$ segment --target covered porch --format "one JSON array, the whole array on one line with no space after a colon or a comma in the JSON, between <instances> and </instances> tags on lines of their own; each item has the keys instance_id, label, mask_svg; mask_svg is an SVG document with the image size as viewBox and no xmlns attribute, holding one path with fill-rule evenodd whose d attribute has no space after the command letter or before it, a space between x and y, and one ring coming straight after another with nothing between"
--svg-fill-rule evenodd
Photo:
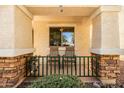
<instances>
[{"instance_id":1,"label":"covered porch","mask_svg":"<svg viewBox=\"0 0 124 93\"><path fill-rule=\"evenodd\" d=\"M123 50L124 46L122 42L124 37L122 33L123 33L123 29L122 22L124 10L122 6L60 6L32 6L0 6L0 18L2 19L0 23L1 30L0 31L1 36L0 49L0 77L1 79L0 86L5 87L11 87L15 85L20 81L23 80L25 75L29 76L28 75L27 70L27 63L26 56L30 57L35 55L40 57L39 61L35 61L36 67L41 68L36 72L32 73L30 68L29 75L44 75L52 73L53 74L60 71L61 75L62 73L83 76L96 76L96 73L100 75L99 79L105 83L116 83L117 78L120 74L120 69L119 62L120 64L120 59L123 60ZM74 48L74 52L76 57L76 67L74 63L63 62L62 59L63 55L65 55L66 49L69 45ZM52 62L47 63L46 59L50 52L51 47L58 47L58 51L60 56L60 60ZM93 64L95 64L92 57L98 57L97 61L99 65L99 70L96 64L95 70ZM60 61L60 69L58 62Z\"/></svg>"}]
</instances>

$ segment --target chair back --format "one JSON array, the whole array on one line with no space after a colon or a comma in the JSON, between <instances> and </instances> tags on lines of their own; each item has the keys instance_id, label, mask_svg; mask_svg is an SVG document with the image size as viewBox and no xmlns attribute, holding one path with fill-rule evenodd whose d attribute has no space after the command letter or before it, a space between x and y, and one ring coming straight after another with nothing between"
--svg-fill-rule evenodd
<instances>
[{"instance_id":1,"label":"chair back","mask_svg":"<svg viewBox=\"0 0 124 93\"><path fill-rule=\"evenodd\" d=\"M65 56L74 56L75 55L75 51L74 47L70 46L72 47L69 46L67 48L66 46Z\"/></svg>"},{"instance_id":2,"label":"chair back","mask_svg":"<svg viewBox=\"0 0 124 93\"><path fill-rule=\"evenodd\" d=\"M50 48L50 54L48 55L53 56L59 56L58 46L57 48L57 46L53 46L51 47Z\"/></svg>"}]
</instances>

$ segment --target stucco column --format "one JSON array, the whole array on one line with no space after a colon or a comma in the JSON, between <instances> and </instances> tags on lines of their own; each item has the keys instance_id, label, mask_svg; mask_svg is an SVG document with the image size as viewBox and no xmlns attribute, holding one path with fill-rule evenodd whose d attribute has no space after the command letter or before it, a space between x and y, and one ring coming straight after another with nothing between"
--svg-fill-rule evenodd
<instances>
[{"instance_id":1,"label":"stucco column","mask_svg":"<svg viewBox=\"0 0 124 93\"><path fill-rule=\"evenodd\" d=\"M24 7L18 6L0 6L0 20L1 18L0 25L0 87L15 87L19 82L23 80L26 72L26 66L25 68L26 61L26 57L24 56L32 56L34 50L32 44L32 20L31 18L26 11Z\"/></svg>"},{"instance_id":2,"label":"stucco column","mask_svg":"<svg viewBox=\"0 0 124 93\"><path fill-rule=\"evenodd\" d=\"M104 83L116 83L116 80L120 72L119 61L120 50L119 41L119 15L120 8L117 6L101 6L99 9L99 14L97 10L97 14L92 20L93 29L92 38L92 48L91 52L95 55L99 56L99 75L100 75L99 79Z\"/></svg>"}]
</instances>

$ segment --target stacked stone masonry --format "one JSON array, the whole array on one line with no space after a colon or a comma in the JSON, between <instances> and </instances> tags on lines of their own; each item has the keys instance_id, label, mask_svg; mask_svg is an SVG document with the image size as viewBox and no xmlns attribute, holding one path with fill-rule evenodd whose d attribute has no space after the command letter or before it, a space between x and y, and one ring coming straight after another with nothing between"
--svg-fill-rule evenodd
<instances>
[{"instance_id":1,"label":"stacked stone masonry","mask_svg":"<svg viewBox=\"0 0 124 93\"><path fill-rule=\"evenodd\" d=\"M99 66L98 65L99 69L98 67L98 73L100 77L99 78L102 82L102 80L107 82L104 83L116 83L117 78L120 74L120 64L119 55L104 55L92 54L99 57L98 58Z\"/></svg>"},{"instance_id":2,"label":"stacked stone masonry","mask_svg":"<svg viewBox=\"0 0 124 93\"><path fill-rule=\"evenodd\" d=\"M120 85L124 84L124 61L120 61L120 74L117 79L117 84Z\"/></svg>"},{"instance_id":3,"label":"stacked stone masonry","mask_svg":"<svg viewBox=\"0 0 124 93\"><path fill-rule=\"evenodd\" d=\"M0 87L12 87L18 83L22 78L24 78L26 71L25 67L26 65L26 56L30 56L29 57L33 54L25 54L27 55L23 55L15 57L0 57Z\"/></svg>"}]
</instances>

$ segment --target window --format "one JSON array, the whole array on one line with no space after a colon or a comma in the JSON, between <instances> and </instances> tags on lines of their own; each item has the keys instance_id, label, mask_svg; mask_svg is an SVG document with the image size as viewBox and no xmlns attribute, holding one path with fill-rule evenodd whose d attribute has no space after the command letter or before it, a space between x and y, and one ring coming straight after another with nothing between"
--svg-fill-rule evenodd
<instances>
[{"instance_id":1,"label":"window","mask_svg":"<svg viewBox=\"0 0 124 93\"><path fill-rule=\"evenodd\" d=\"M74 27L50 27L50 46L74 46Z\"/></svg>"}]
</instances>

